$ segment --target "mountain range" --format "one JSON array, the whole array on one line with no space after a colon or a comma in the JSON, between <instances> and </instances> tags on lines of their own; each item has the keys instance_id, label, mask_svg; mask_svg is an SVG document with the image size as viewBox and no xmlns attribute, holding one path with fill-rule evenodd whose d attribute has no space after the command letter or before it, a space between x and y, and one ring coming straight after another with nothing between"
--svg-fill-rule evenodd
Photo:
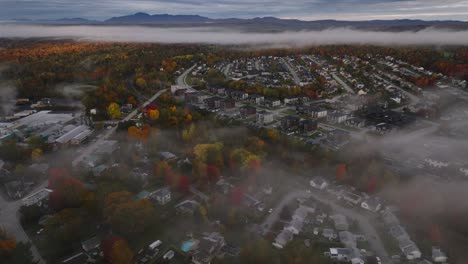
<instances>
[{"instance_id":1,"label":"mountain range","mask_svg":"<svg viewBox=\"0 0 468 264\"><path fill-rule=\"evenodd\" d=\"M259 17L248 19L235 18L217 19L210 18L197 15L181 15L159 14L152 15L140 12L130 15L114 17L103 21L89 20L82 18L66 18L55 20L33 20L23 19L14 21L15 23L34 24L75 25L145 25L149 26L153 25L158 26L220 26L241 27L262 30L318 30L347 27L355 29L395 31L412 30L421 30L430 27L438 27L464 30L468 30L468 22L447 20L448 21L431 21L406 19L392 20L347 21L329 20L324 20L306 21L295 19L282 19L274 17Z\"/></svg>"}]
</instances>

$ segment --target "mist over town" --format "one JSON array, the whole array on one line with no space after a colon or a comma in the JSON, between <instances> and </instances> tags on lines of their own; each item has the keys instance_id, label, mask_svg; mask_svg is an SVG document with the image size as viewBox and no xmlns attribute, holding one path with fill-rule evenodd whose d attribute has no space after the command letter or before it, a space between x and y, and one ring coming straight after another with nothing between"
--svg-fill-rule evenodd
<instances>
[{"instance_id":1,"label":"mist over town","mask_svg":"<svg viewBox=\"0 0 468 264\"><path fill-rule=\"evenodd\" d=\"M306 1L166 1L162 0L42 1L1 1L0 6L0 264L91 264L219 263L408 264L466 264L468 256L468 2L459 0L356 1L352 0Z\"/></svg>"}]
</instances>

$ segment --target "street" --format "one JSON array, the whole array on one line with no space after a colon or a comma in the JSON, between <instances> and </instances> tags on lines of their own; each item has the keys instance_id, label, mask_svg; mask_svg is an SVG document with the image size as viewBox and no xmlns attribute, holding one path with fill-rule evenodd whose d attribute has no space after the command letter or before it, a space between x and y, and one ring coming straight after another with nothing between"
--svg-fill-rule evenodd
<instances>
[{"instance_id":1,"label":"street","mask_svg":"<svg viewBox=\"0 0 468 264\"><path fill-rule=\"evenodd\" d=\"M22 200L9 201L5 200L1 194L0 197L0 226L5 229L8 234L14 236L16 240L22 242L26 243L31 242L31 251L34 258L37 261L41 264L44 264L45 262L40 255L37 249L28 236L25 232L20 223L19 218L19 210L22 205ZM48 181L44 181L44 182L36 187L30 192L33 193L48 186Z\"/></svg>"},{"instance_id":2,"label":"street","mask_svg":"<svg viewBox=\"0 0 468 264\"><path fill-rule=\"evenodd\" d=\"M393 263L390 258L381 240L379 235L368 216L354 209L346 208L339 204L333 199L324 193L317 190L314 190L310 193L304 190L297 190L289 193L285 196L282 199L274 209L272 213L267 217L262 226L263 228L263 235L268 233L275 222L279 220L280 213L283 208L298 198L311 198L320 202L321 203L331 206L334 211L344 215L349 218L357 221L363 233L368 240L370 246L377 256L381 258L384 264L388 264Z\"/></svg>"}]
</instances>

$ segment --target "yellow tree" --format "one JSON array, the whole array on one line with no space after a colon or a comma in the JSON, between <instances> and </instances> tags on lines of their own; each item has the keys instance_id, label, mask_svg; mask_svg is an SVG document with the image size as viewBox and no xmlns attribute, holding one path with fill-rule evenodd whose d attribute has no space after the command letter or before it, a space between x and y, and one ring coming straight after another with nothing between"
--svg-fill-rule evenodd
<instances>
[{"instance_id":1,"label":"yellow tree","mask_svg":"<svg viewBox=\"0 0 468 264\"><path fill-rule=\"evenodd\" d=\"M2 252L3 253L9 253L15 249L16 247L16 243L15 239L7 234L4 230L0 228L0 256Z\"/></svg>"},{"instance_id":2,"label":"yellow tree","mask_svg":"<svg viewBox=\"0 0 468 264\"><path fill-rule=\"evenodd\" d=\"M151 109L153 110L148 110L148 114L147 112L149 118L154 121L158 119L160 114L160 112L156 109Z\"/></svg>"},{"instance_id":3,"label":"yellow tree","mask_svg":"<svg viewBox=\"0 0 468 264\"><path fill-rule=\"evenodd\" d=\"M108 105L110 106L107 107L107 111L110 118L113 119L117 119L121 117L120 106L116 103L114 102Z\"/></svg>"}]
</instances>

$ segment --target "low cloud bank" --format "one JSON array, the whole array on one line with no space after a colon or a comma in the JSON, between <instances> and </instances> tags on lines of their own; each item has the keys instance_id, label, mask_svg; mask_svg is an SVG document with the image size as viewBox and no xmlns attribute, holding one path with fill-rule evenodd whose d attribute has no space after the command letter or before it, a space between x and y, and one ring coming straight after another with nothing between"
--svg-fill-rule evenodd
<instances>
[{"instance_id":1,"label":"low cloud bank","mask_svg":"<svg viewBox=\"0 0 468 264\"><path fill-rule=\"evenodd\" d=\"M0 24L0 37L9 38L27 38L38 37L61 38L71 38L86 41L131 42L166 43L196 43L229 45L233 44L244 45L258 45L299 46L333 44L364 44L387 45L468 45L468 31L455 31L436 29L428 29L415 32L410 31L400 32L378 32L362 31L344 28L319 31L287 31L279 33L254 33L224 28L205 27L201 28L170 28L135 26L50 26L28 25Z\"/></svg>"}]
</instances>

